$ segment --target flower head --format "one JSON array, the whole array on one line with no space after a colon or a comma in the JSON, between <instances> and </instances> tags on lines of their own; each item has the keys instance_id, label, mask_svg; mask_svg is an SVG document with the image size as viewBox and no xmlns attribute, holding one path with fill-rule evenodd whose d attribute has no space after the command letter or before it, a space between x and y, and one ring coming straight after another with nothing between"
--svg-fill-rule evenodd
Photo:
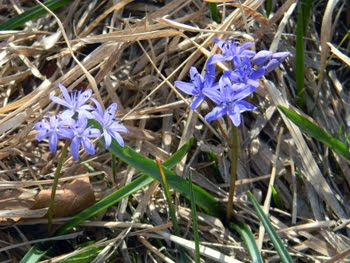
<instances>
[{"instance_id":1,"label":"flower head","mask_svg":"<svg viewBox=\"0 0 350 263\"><path fill-rule=\"evenodd\" d=\"M185 93L191 95L195 96L190 106L192 110L196 109L203 101L205 97L203 90L210 88L214 85L215 77L215 65L211 62L212 56L208 61L206 67L205 73L203 78L199 73L196 67L191 67L190 72L191 82L175 81L175 86Z\"/></svg>"},{"instance_id":2,"label":"flower head","mask_svg":"<svg viewBox=\"0 0 350 263\"><path fill-rule=\"evenodd\" d=\"M96 108L92 113L94 117L101 125L103 129L103 133L105 141L105 144L107 148L109 147L112 141L112 136L123 148L124 144L124 141L119 132L127 133L128 129L123 125L118 122L115 118L115 114L117 109L117 104L113 103L107 108L105 112L103 112L103 110L101 106L97 100L93 99L92 99L96 105Z\"/></svg>"},{"instance_id":3,"label":"flower head","mask_svg":"<svg viewBox=\"0 0 350 263\"><path fill-rule=\"evenodd\" d=\"M62 119L62 117L60 116L55 116L57 115L49 117L49 122L45 119L35 124L34 127L37 131L38 129L38 135L37 133L36 138L39 142L40 141L48 137L49 141L49 148L52 153L56 153L57 149L57 147L58 139L67 138L72 138L73 136L73 132L69 127L74 121L70 118Z\"/></svg>"},{"instance_id":4,"label":"flower head","mask_svg":"<svg viewBox=\"0 0 350 263\"><path fill-rule=\"evenodd\" d=\"M222 54L217 54L213 55L213 59L212 59L211 63L215 63L225 61L230 61L237 57L241 58L245 57L250 58L254 57L255 53L255 52L251 50L247 50L248 48L254 44L254 42L247 42L243 44L240 47L235 41L231 40L227 40L225 41L214 38L213 40L219 47L222 51Z\"/></svg>"},{"instance_id":5,"label":"flower head","mask_svg":"<svg viewBox=\"0 0 350 263\"><path fill-rule=\"evenodd\" d=\"M253 85L256 89L259 85L259 84L257 80L263 76L265 72L264 68L258 68L256 69L252 67L251 61L247 57L241 58L236 57L233 59L235 68L233 71L227 71L223 73L228 76L233 83L237 84L246 85Z\"/></svg>"},{"instance_id":6,"label":"flower head","mask_svg":"<svg viewBox=\"0 0 350 263\"><path fill-rule=\"evenodd\" d=\"M82 145L86 152L87 152L92 155L96 154L95 153L95 150L93 145L89 138L96 138L100 137L101 134L98 128L87 127L88 119L84 116L80 117L80 115L78 119L76 122L72 127L72 128L74 135L71 142L70 147L71 153L73 157L74 160L78 160L80 144L82 144Z\"/></svg>"},{"instance_id":7,"label":"flower head","mask_svg":"<svg viewBox=\"0 0 350 263\"><path fill-rule=\"evenodd\" d=\"M256 88L255 86L251 85L242 85L232 84L229 77L223 74L219 81L219 90L211 89L206 90L205 94L218 105L210 112L205 116L206 121L210 121L215 120L227 114L230 118L233 123L237 128L241 123L241 118L240 114L245 111L251 111L256 109L256 107L249 103L243 100L246 97L252 93Z\"/></svg>"},{"instance_id":8,"label":"flower head","mask_svg":"<svg viewBox=\"0 0 350 263\"><path fill-rule=\"evenodd\" d=\"M63 95L64 99L59 98L55 96L50 96L50 99L54 102L61 105L66 107L67 108L61 115L64 117L71 117L76 113L78 113L80 117L84 116L88 118L92 118L92 116L90 112L88 112L94 109L91 105L87 105L85 104L92 94L92 90L90 89L83 92L80 91L76 92L69 93L65 87L61 84L59 82L59 87Z\"/></svg>"}]
</instances>

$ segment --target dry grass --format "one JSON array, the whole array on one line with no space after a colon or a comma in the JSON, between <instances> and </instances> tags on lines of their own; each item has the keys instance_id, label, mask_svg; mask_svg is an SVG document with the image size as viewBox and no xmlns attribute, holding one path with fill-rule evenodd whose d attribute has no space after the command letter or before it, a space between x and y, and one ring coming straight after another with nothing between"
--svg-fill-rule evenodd
<instances>
[{"instance_id":1,"label":"dry grass","mask_svg":"<svg viewBox=\"0 0 350 263\"><path fill-rule=\"evenodd\" d=\"M0 210L2 229L0 233L0 259L7 262L20 260L30 247L30 241L46 238L46 220L37 218L43 215L29 210L38 191L50 187L60 151L54 156L49 153L47 142L36 142L32 125L46 114L55 112L57 108L49 99L49 95L58 94L58 83L62 83L70 89L94 88L94 96L108 105L113 101L118 103L118 118L122 119L130 131L125 137L127 145L147 156L165 160L193 135L197 141L196 146L176 169L177 174L183 175L184 167L190 160L195 182L212 194L223 204L227 203L230 154L226 138L231 128L223 122L206 123L202 117L211 105L204 104L198 112L189 112L189 100L176 90L173 84L175 80L188 78L189 68L194 65L202 69L207 57L218 50L211 38L234 38L242 41L256 41L256 50L266 49L295 52L296 1L276 1L273 16L266 20L264 0L246 0L243 5L219 2L219 10L223 11L221 25L212 21L206 4L198 0L146 1L73 1L70 5L54 12L62 23L70 45L63 38L57 22L51 14L26 24L25 29L11 32L1 32L0 69ZM298 128L278 112L275 105L295 106L295 64L293 56L264 80L255 95L249 98L259 108L257 112L244 114L243 124L239 129L240 146L235 205L236 218L247 223L255 234L266 260L279 261L267 236L259 229L260 223L246 199L246 191L251 190L259 197L274 226L288 245L288 249L297 261L304 262L327 260L344 251L350 246L349 207L350 168L349 163L316 141L304 136ZM157 182L78 228L83 232L66 238L68 243L58 253L63 254L85 241L96 240L99 245L107 245L100 255L102 260L118 250L117 261L131 262L133 257L143 262L161 261L172 262L167 253L173 254L174 244L179 242L190 246L193 239L191 228L191 215L188 204L181 198L177 199L177 211L183 239L178 241L171 233L165 199ZM336 1L318 1L314 6L306 40L305 74L307 115L330 133L348 143L346 117L349 112L348 96L349 76L348 66L349 40L338 46L349 29L349 3ZM100 148L95 156L81 155L87 166L67 158L60 183L89 175L96 199L100 199L133 179L139 173L119 162L116 177L112 175L110 155ZM242 261L249 261L249 256L238 236L231 233L215 218L199 213L199 223L201 244ZM12 0L10 5L1 5L1 21L20 13L34 2ZM268 192L269 183L273 184L279 194L281 205L278 209ZM218 166L214 168L209 158L209 152L214 152ZM131 218L143 223L128 225ZM80 61L80 65L73 59L72 54ZM159 245L165 246L165 250L158 250ZM59 224L62 220L58 218L55 223ZM29 217L33 219L16 220Z\"/></svg>"}]
</instances>

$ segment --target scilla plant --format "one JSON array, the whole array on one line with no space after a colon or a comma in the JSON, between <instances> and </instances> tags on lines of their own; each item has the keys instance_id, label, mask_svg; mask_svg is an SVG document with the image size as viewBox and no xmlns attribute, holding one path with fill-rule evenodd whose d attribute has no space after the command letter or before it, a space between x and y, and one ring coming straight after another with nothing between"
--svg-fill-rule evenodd
<instances>
[{"instance_id":1,"label":"scilla plant","mask_svg":"<svg viewBox=\"0 0 350 263\"><path fill-rule=\"evenodd\" d=\"M78 161L80 145L91 155L95 155L95 149L91 139L98 138L103 134L106 148L110 146L113 137L121 146L124 146L124 142L119 132L128 133L127 128L115 119L115 115L117 108L117 104L113 103L104 111L102 107L98 101L91 97L92 93L91 89L87 90L83 92L79 91L68 92L62 84L58 84L64 98L53 96L49 98L54 102L66 108L60 114L51 116L35 124L34 127L38 132L35 138L39 141L48 138L49 148L52 153L56 153L57 149L58 141L62 140L66 141L65 145L62 151L61 156L54 175L54 182L52 188L49 210L48 211L48 221L49 233L51 229L55 195L58 182L58 178L69 146L73 159ZM95 120L101 125L103 133L98 129L88 125L89 118ZM90 99L95 105L88 104Z\"/></svg>"},{"instance_id":2,"label":"scilla plant","mask_svg":"<svg viewBox=\"0 0 350 263\"><path fill-rule=\"evenodd\" d=\"M208 121L213 121L227 115L233 124L232 129L232 156L229 198L226 213L226 219L229 223L232 217L233 204L238 155L238 136L237 127L241 125L241 113L247 111L252 111L257 108L244 99L254 92L259 86L259 79L279 66L290 54L289 52L274 52L263 50L257 53L249 49L255 42L246 42L241 45L233 40L220 40L214 37L214 42L218 45L222 52L221 54L215 54L207 60L204 76L200 75L195 67L190 67L190 74L191 82L176 81L175 86L185 93L195 96L190 106L192 110L196 109L207 97L217 105L204 117ZM223 72L218 78L216 83L215 64L219 62L231 62L232 69Z\"/></svg>"}]
</instances>

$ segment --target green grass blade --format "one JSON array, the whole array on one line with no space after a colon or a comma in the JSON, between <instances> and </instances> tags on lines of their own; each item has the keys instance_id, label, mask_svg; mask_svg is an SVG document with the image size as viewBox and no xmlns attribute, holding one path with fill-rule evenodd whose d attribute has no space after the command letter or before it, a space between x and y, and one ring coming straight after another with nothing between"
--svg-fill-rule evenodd
<instances>
[{"instance_id":1,"label":"green grass blade","mask_svg":"<svg viewBox=\"0 0 350 263\"><path fill-rule=\"evenodd\" d=\"M307 28L308 26L311 13L312 5L313 0L302 0L301 4L303 12L303 32L304 36L305 36L307 32Z\"/></svg>"},{"instance_id":2,"label":"green grass blade","mask_svg":"<svg viewBox=\"0 0 350 263\"><path fill-rule=\"evenodd\" d=\"M66 259L60 262L63 263L87 263L91 262L95 259L99 252L103 251L103 247L94 247L92 248L91 248Z\"/></svg>"},{"instance_id":3,"label":"green grass blade","mask_svg":"<svg viewBox=\"0 0 350 263\"><path fill-rule=\"evenodd\" d=\"M253 205L254 208L258 216L264 227L270 238L272 243L280 258L282 263L293 263L292 259L282 241L276 232L265 213L264 213L259 204L255 198L252 193L248 192L248 196Z\"/></svg>"},{"instance_id":4,"label":"green grass blade","mask_svg":"<svg viewBox=\"0 0 350 263\"><path fill-rule=\"evenodd\" d=\"M193 190L192 177L192 173L190 169L189 174L190 193L191 201L191 209L193 225L193 230L195 245L195 261L196 263L200 263L200 256L199 243L198 220L196 207Z\"/></svg>"},{"instance_id":5,"label":"green grass blade","mask_svg":"<svg viewBox=\"0 0 350 263\"><path fill-rule=\"evenodd\" d=\"M280 105L278 107L280 111L281 111L292 121L304 132L310 136L321 142L348 160L350 160L350 155L349 148L343 143L330 135L321 128L316 125L307 119L292 111Z\"/></svg>"},{"instance_id":6,"label":"green grass blade","mask_svg":"<svg viewBox=\"0 0 350 263\"><path fill-rule=\"evenodd\" d=\"M215 22L220 23L220 18L218 8L216 3L209 3L209 7L211 15L212 18Z\"/></svg>"},{"instance_id":7,"label":"green grass blade","mask_svg":"<svg viewBox=\"0 0 350 263\"><path fill-rule=\"evenodd\" d=\"M253 235L250 229L246 224L240 222L236 222L234 223L230 223L229 226L230 229L236 231L240 236L242 238L251 257L251 262L256 263L263 263L263 261L255 240Z\"/></svg>"},{"instance_id":8,"label":"green grass blade","mask_svg":"<svg viewBox=\"0 0 350 263\"><path fill-rule=\"evenodd\" d=\"M303 4L299 4L297 20L296 39L296 87L297 101L297 105L302 109L304 109L305 105L305 101L304 80L304 17L303 10L301 6Z\"/></svg>"},{"instance_id":9,"label":"green grass blade","mask_svg":"<svg viewBox=\"0 0 350 263\"><path fill-rule=\"evenodd\" d=\"M25 23L34 19L48 12L39 5L36 5L19 15L12 18L5 22L0 25L0 30L8 30L15 29L21 26ZM50 0L44 3L49 9L54 10L67 4L72 1L70 0Z\"/></svg>"}]
</instances>

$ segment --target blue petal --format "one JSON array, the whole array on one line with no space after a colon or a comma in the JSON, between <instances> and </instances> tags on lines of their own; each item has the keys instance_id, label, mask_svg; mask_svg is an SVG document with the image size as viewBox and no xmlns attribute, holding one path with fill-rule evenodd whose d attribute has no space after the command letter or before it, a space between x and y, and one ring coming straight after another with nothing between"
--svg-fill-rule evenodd
<instances>
[{"instance_id":1,"label":"blue petal","mask_svg":"<svg viewBox=\"0 0 350 263\"><path fill-rule=\"evenodd\" d=\"M220 62L226 61L232 59L229 57L225 56L221 54L216 54L214 55L213 55L211 60L210 63L213 64Z\"/></svg>"},{"instance_id":2,"label":"blue petal","mask_svg":"<svg viewBox=\"0 0 350 263\"><path fill-rule=\"evenodd\" d=\"M207 88L203 89L202 93L217 104L220 104L222 102L221 99L220 94L218 90L212 87L213 88Z\"/></svg>"},{"instance_id":3,"label":"blue petal","mask_svg":"<svg viewBox=\"0 0 350 263\"><path fill-rule=\"evenodd\" d=\"M73 103L71 99L71 97L68 92L66 88L60 83L58 85L62 93L65 100L66 100L68 104L72 105Z\"/></svg>"},{"instance_id":4,"label":"blue petal","mask_svg":"<svg viewBox=\"0 0 350 263\"><path fill-rule=\"evenodd\" d=\"M112 138L110 134L105 130L104 129L104 135L106 149L107 147L108 149L112 141Z\"/></svg>"},{"instance_id":5,"label":"blue petal","mask_svg":"<svg viewBox=\"0 0 350 263\"><path fill-rule=\"evenodd\" d=\"M256 109L257 108L253 105L243 100L236 102L236 106L238 107L240 112L248 111L252 111Z\"/></svg>"},{"instance_id":6,"label":"blue petal","mask_svg":"<svg viewBox=\"0 0 350 263\"><path fill-rule=\"evenodd\" d=\"M71 145L70 143L70 148L72 156L74 160L78 160L79 155L79 151L80 143L81 139L76 137L75 136L72 140Z\"/></svg>"},{"instance_id":7,"label":"blue petal","mask_svg":"<svg viewBox=\"0 0 350 263\"><path fill-rule=\"evenodd\" d=\"M117 103L112 103L106 110L104 114L104 118L103 120L105 124L109 123L110 122L114 119L117 108Z\"/></svg>"},{"instance_id":8,"label":"blue petal","mask_svg":"<svg viewBox=\"0 0 350 263\"><path fill-rule=\"evenodd\" d=\"M251 75L250 73L250 78L254 80L262 77L265 73L265 69L262 67L263 68L253 69Z\"/></svg>"},{"instance_id":9,"label":"blue petal","mask_svg":"<svg viewBox=\"0 0 350 263\"><path fill-rule=\"evenodd\" d=\"M253 61L256 65L260 65L264 64L271 58L272 54L272 52L267 50L263 50L261 51L260 51L254 56Z\"/></svg>"},{"instance_id":10,"label":"blue petal","mask_svg":"<svg viewBox=\"0 0 350 263\"><path fill-rule=\"evenodd\" d=\"M253 92L255 91L256 87L255 87L251 85L247 85L242 88L234 95L232 99L236 101L242 100L244 98L248 96Z\"/></svg>"},{"instance_id":11,"label":"blue petal","mask_svg":"<svg viewBox=\"0 0 350 263\"><path fill-rule=\"evenodd\" d=\"M68 108L72 108L72 105L68 102L59 98L55 96L50 96L50 99L54 102L61 105L66 107Z\"/></svg>"},{"instance_id":12,"label":"blue petal","mask_svg":"<svg viewBox=\"0 0 350 263\"><path fill-rule=\"evenodd\" d=\"M58 140L57 135L55 132L52 132L49 137L49 146L50 150L52 153L56 153L57 149L57 144Z\"/></svg>"},{"instance_id":13,"label":"blue petal","mask_svg":"<svg viewBox=\"0 0 350 263\"><path fill-rule=\"evenodd\" d=\"M216 107L210 112L205 116L205 120L210 121L215 120L221 117L226 114L227 110L227 108L226 107L218 106Z\"/></svg>"},{"instance_id":14,"label":"blue petal","mask_svg":"<svg viewBox=\"0 0 350 263\"><path fill-rule=\"evenodd\" d=\"M193 110L197 108L203 101L205 97L204 95L200 95L195 97L194 98L190 106L191 109Z\"/></svg>"},{"instance_id":15,"label":"blue petal","mask_svg":"<svg viewBox=\"0 0 350 263\"><path fill-rule=\"evenodd\" d=\"M233 108L235 109L230 109L228 112L228 116L229 116L234 125L234 126L238 127L241 123L241 118L240 113L238 107Z\"/></svg>"},{"instance_id":16,"label":"blue petal","mask_svg":"<svg viewBox=\"0 0 350 263\"><path fill-rule=\"evenodd\" d=\"M276 59L271 59L267 65L265 67L265 74L266 74L270 72L275 69L275 68L279 66L280 62Z\"/></svg>"},{"instance_id":17,"label":"blue petal","mask_svg":"<svg viewBox=\"0 0 350 263\"><path fill-rule=\"evenodd\" d=\"M110 133L114 138L120 145L120 146L124 147L124 141L120 134L116 132L112 131Z\"/></svg>"},{"instance_id":18,"label":"blue petal","mask_svg":"<svg viewBox=\"0 0 350 263\"><path fill-rule=\"evenodd\" d=\"M123 125L119 123L115 122L113 123L111 123L113 124L109 126L109 129L115 131L119 132L128 133L128 129Z\"/></svg>"},{"instance_id":19,"label":"blue petal","mask_svg":"<svg viewBox=\"0 0 350 263\"><path fill-rule=\"evenodd\" d=\"M77 100L77 107L80 107L85 104L86 101L90 98L92 94L92 90L90 89L87 90L79 94Z\"/></svg>"},{"instance_id":20,"label":"blue petal","mask_svg":"<svg viewBox=\"0 0 350 263\"><path fill-rule=\"evenodd\" d=\"M90 155L94 155L95 154L95 150L93 145L91 141L87 138L86 137L82 137L82 144L86 152L90 154Z\"/></svg>"},{"instance_id":21,"label":"blue petal","mask_svg":"<svg viewBox=\"0 0 350 263\"><path fill-rule=\"evenodd\" d=\"M197 95L198 92L194 84L192 83L181 81L175 81L175 86L185 93L191 95Z\"/></svg>"}]
</instances>

